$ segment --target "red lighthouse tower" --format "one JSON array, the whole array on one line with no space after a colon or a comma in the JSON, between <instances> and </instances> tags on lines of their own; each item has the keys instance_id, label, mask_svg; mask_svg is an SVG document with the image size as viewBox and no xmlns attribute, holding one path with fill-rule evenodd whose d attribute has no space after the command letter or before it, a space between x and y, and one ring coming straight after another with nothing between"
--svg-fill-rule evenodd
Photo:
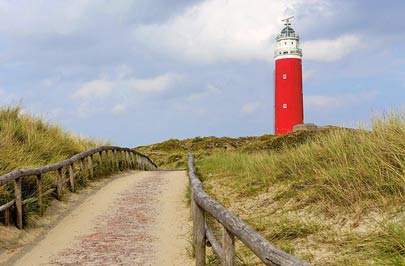
<instances>
[{"instance_id":1,"label":"red lighthouse tower","mask_svg":"<svg viewBox=\"0 0 405 266\"><path fill-rule=\"evenodd\" d=\"M275 134L286 134L293 131L293 127L298 124L303 124L303 108L302 63L302 51L299 47L299 37L291 26L290 20L292 17L282 20L285 21L285 26L277 37L277 46L275 52L275 70L274 74L275 84L274 92L275 98Z\"/></svg>"}]
</instances>

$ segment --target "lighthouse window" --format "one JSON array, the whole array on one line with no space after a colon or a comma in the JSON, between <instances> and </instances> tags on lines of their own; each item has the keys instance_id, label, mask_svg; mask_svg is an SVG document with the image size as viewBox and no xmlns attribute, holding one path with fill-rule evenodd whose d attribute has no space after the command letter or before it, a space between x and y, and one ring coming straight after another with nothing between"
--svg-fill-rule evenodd
<instances>
[{"instance_id":1,"label":"lighthouse window","mask_svg":"<svg viewBox=\"0 0 405 266\"><path fill-rule=\"evenodd\" d=\"M287 79L287 74L283 74L283 79Z\"/></svg>"},{"instance_id":2,"label":"lighthouse window","mask_svg":"<svg viewBox=\"0 0 405 266\"><path fill-rule=\"evenodd\" d=\"M283 109L287 109L287 104L283 104Z\"/></svg>"}]
</instances>

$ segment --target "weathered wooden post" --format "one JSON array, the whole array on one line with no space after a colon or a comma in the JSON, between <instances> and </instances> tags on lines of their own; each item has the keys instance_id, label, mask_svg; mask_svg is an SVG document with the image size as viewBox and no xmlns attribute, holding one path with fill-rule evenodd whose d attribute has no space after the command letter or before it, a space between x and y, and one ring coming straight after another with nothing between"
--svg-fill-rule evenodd
<instances>
[{"instance_id":1,"label":"weathered wooden post","mask_svg":"<svg viewBox=\"0 0 405 266\"><path fill-rule=\"evenodd\" d=\"M116 163L115 162L115 153L113 149L111 152L111 161L113 171L115 168Z\"/></svg>"},{"instance_id":2,"label":"weathered wooden post","mask_svg":"<svg viewBox=\"0 0 405 266\"><path fill-rule=\"evenodd\" d=\"M141 167L142 170L145 170L145 164L144 159L141 155L140 157Z\"/></svg>"},{"instance_id":3,"label":"weathered wooden post","mask_svg":"<svg viewBox=\"0 0 405 266\"><path fill-rule=\"evenodd\" d=\"M135 159L134 152L132 152L130 153L132 165L133 169L136 169L136 164Z\"/></svg>"},{"instance_id":4,"label":"weathered wooden post","mask_svg":"<svg viewBox=\"0 0 405 266\"><path fill-rule=\"evenodd\" d=\"M131 161L130 158L129 151L125 151L126 161L127 161L128 169L131 169L132 167Z\"/></svg>"},{"instance_id":5,"label":"weathered wooden post","mask_svg":"<svg viewBox=\"0 0 405 266\"><path fill-rule=\"evenodd\" d=\"M137 167L138 170L141 170L141 166L139 154L135 154L135 160Z\"/></svg>"},{"instance_id":6,"label":"weathered wooden post","mask_svg":"<svg viewBox=\"0 0 405 266\"><path fill-rule=\"evenodd\" d=\"M99 159L100 167L102 165L103 161L103 155L101 150L99 153Z\"/></svg>"},{"instance_id":7,"label":"weathered wooden post","mask_svg":"<svg viewBox=\"0 0 405 266\"><path fill-rule=\"evenodd\" d=\"M57 171L57 199L60 200L62 199L63 189L63 179L62 168L59 168Z\"/></svg>"},{"instance_id":8,"label":"weathered wooden post","mask_svg":"<svg viewBox=\"0 0 405 266\"><path fill-rule=\"evenodd\" d=\"M194 218L193 216L194 226L194 242L195 248L196 266L205 266L206 264L205 260L206 254L206 244L205 221L205 212L202 208L198 206L194 200L193 196L192 198L192 204L194 204L193 208L193 212Z\"/></svg>"},{"instance_id":9,"label":"weathered wooden post","mask_svg":"<svg viewBox=\"0 0 405 266\"><path fill-rule=\"evenodd\" d=\"M93 160L93 155L90 155L88 158L89 167L90 177L93 178L94 176Z\"/></svg>"},{"instance_id":10,"label":"weathered wooden post","mask_svg":"<svg viewBox=\"0 0 405 266\"><path fill-rule=\"evenodd\" d=\"M224 227L223 228L223 245L222 243L224 257L222 262L224 266L234 266L236 265L235 256L236 258L235 249L235 238L233 234Z\"/></svg>"},{"instance_id":11,"label":"weathered wooden post","mask_svg":"<svg viewBox=\"0 0 405 266\"><path fill-rule=\"evenodd\" d=\"M127 155L127 151L122 151L122 155L124 160L124 164L127 169L128 169L128 164Z\"/></svg>"},{"instance_id":12,"label":"weathered wooden post","mask_svg":"<svg viewBox=\"0 0 405 266\"><path fill-rule=\"evenodd\" d=\"M116 165L119 172L120 170L119 158L117 150L114 150L115 157L116 161Z\"/></svg>"},{"instance_id":13,"label":"weathered wooden post","mask_svg":"<svg viewBox=\"0 0 405 266\"><path fill-rule=\"evenodd\" d=\"M6 208L4 211L4 224L5 226L9 226L10 222L10 208Z\"/></svg>"},{"instance_id":14,"label":"weathered wooden post","mask_svg":"<svg viewBox=\"0 0 405 266\"><path fill-rule=\"evenodd\" d=\"M15 198L16 210L16 224L19 229L22 229L23 227L23 213L22 194L22 187L21 183L22 179L23 178L19 177L18 178L14 180L14 189L16 200Z\"/></svg>"},{"instance_id":15,"label":"weathered wooden post","mask_svg":"<svg viewBox=\"0 0 405 266\"><path fill-rule=\"evenodd\" d=\"M36 176L37 180L38 194L38 204L40 212L41 217L42 216L44 212L43 199L43 191L42 176L43 175L39 174L37 175Z\"/></svg>"},{"instance_id":16,"label":"weathered wooden post","mask_svg":"<svg viewBox=\"0 0 405 266\"><path fill-rule=\"evenodd\" d=\"M74 192L75 192L75 176L74 167L74 163L73 163L69 165L69 176L71 191Z\"/></svg>"},{"instance_id":17,"label":"weathered wooden post","mask_svg":"<svg viewBox=\"0 0 405 266\"><path fill-rule=\"evenodd\" d=\"M128 158L130 169L134 169L134 167L132 159L132 151L128 151Z\"/></svg>"},{"instance_id":18,"label":"weathered wooden post","mask_svg":"<svg viewBox=\"0 0 405 266\"><path fill-rule=\"evenodd\" d=\"M80 170L83 174L85 167L85 162L84 158L81 158L80 161Z\"/></svg>"},{"instance_id":19,"label":"weathered wooden post","mask_svg":"<svg viewBox=\"0 0 405 266\"><path fill-rule=\"evenodd\" d=\"M109 150L105 150L105 156L106 164L107 166L110 162L110 154Z\"/></svg>"}]
</instances>

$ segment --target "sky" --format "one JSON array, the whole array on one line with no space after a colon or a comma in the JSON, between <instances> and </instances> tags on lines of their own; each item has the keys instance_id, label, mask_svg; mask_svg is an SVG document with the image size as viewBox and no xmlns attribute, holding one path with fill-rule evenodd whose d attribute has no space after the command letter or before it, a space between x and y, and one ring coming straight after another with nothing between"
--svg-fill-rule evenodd
<instances>
[{"instance_id":1,"label":"sky","mask_svg":"<svg viewBox=\"0 0 405 266\"><path fill-rule=\"evenodd\" d=\"M397 0L387 2L374 0L203 0L64 0L0 0L0 107L21 104L23 110L62 126L64 130L88 137L109 141L117 145L132 147L158 142L171 138L186 138L200 136L227 136L234 137L274 133L273 82L275 37L283 27L282 18L294 15L293 26L299 35L303 52L304 112L305 122L321 125L336 125L356 127L360 121L367 124L374 115L395 110L402 110L405 106L405 25L403 21L405 1Z\"/></svg>"}]
</instances>

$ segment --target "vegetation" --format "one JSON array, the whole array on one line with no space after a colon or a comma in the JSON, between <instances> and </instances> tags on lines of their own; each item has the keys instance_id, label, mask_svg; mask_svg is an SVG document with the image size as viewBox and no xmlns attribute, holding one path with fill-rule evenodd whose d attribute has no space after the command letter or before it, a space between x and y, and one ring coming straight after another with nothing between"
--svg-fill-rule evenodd
<instances>
[{"instance_id":1,"label":"vegetation","mask_svg":"<svg viewBox=\"0 0 405 266\"><path fill-rule=\"evenodd\" d=\"M219 138L199 138L182 141L174 140L148 147L142 147L143 151L163 165L172 166L184 166L178 160L186 161L183 153L192 149L197 155L197 169L208 193L237 214L279 248L311 262L315 265L405 265L405 116L392 114L385 117L373 119L371 131L362 130L332 129L319 133L308 133L290 134L286 136L267 136L237 139ZM238 243L239 265L261 265L248 250ZM212 255L209 259L211 265L217 265L218 260ZM230 146L234 149L223 149Z\"/></svg>"},{"instance_id":2,"label":"vegetation","mask_svg":"<svg viewBox=\"0 0 405 266\"><path fill-rule=\"evenodd\" d=\"M249 153L266 150L279 150L288 147L294 147L314 138L317 134L313 132L301 132L284 136L266 135L254 137L231 138L225 137L220 138L216 137L198 137L184 140L172 139L160 143L135 148L140 152L146 154L161 168L165 168L169 169L174 168L187 168L187 156L188 152L193 152L197 161L202 159L210 155L220 153L226 151Z\"/></svg>"},{"instance_id":3,"label":"vegetation","mask_svg":"<svg viewBox=\"0 0 405 266\"><path fill-rule=\"evenodd\" d=\"M66 159L76 154L94 147L101 145L103 143L92 140L85 139L63 131L60 127L51 125L40 118L36 118L22 113L20 107L14 107L12 108L0 109L0 176L17 169L39 167L58 162ZM28 198L34 196L37 190L36 178L23 178L23 198ZM14 198L14 194L13 183L0 186L0 205L5 203ZM33 214L37 213L38 207L36 203L26 205L24 213L28 214L24 219L27 224L31 212ZM56 184L56 176L50 174L43 177L44 185L46 189ZM87 182L86 175L77 181L79 186ZM4 218L0 214L0 221Z\"/></svg>"}]
</instances>

